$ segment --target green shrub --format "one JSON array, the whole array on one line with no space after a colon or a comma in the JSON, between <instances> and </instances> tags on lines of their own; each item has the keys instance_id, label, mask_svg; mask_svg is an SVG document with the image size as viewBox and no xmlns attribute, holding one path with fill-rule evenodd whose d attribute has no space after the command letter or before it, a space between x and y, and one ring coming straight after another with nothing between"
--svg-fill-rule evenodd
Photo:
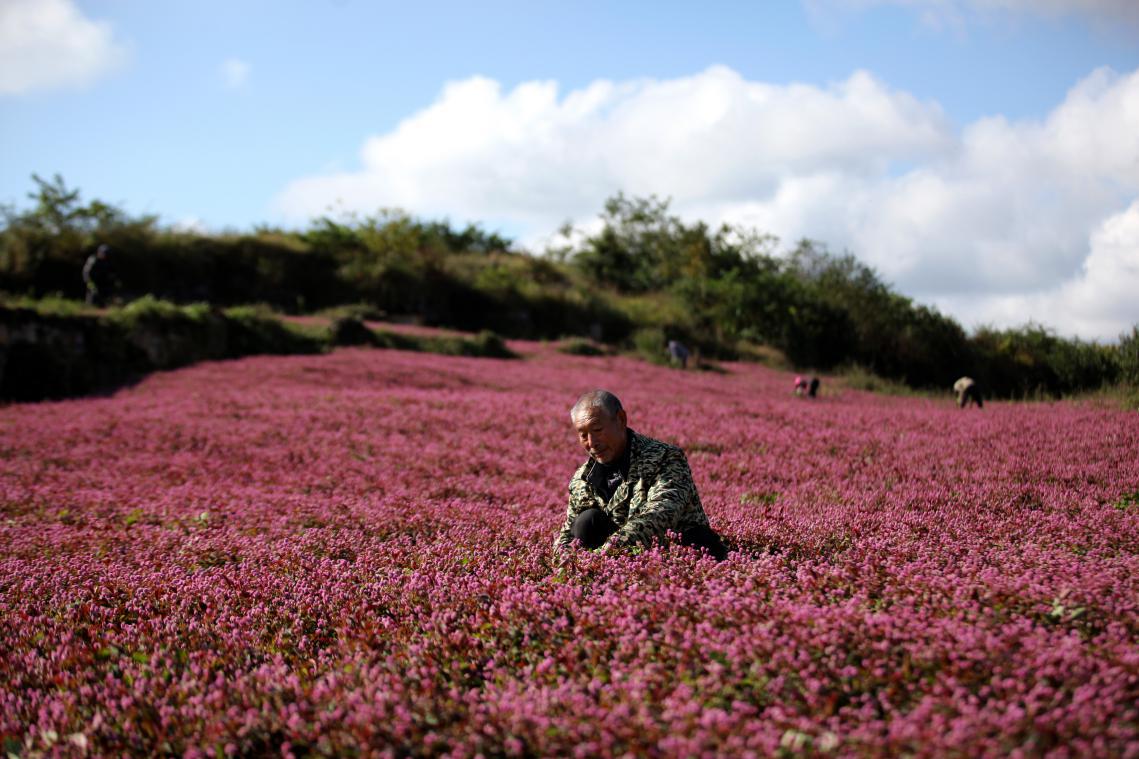
<instances>
[{"instance_id":1,"label":"green shrub","mask_svg":"<svg viewBox=\"0 0 1139 759\"><path fill-rule=\"evenodd\" d=\"M366 345L374 345L376 340L373 334L360 319L352 316L343 316L331 321L329 328L329 337L332 344L339 346Z\"/></svg>"},{"instance_id":2,"label":"green shrub","mask_svg":"<svg viewBox=\"0 0 1139 759\"><path fill-rule=\"evenodd\" d=\"M227 317L237 319L248 319L277 320L278 314L268 304L262 303L248 303L240 305L234 306L223 309L223 312Z\"/></svg>"},{"instance_id":3,"label":"green shrub","mask_svg":"<svg viewBox=\"0 0 1139 759\"><path fill-rule=\"evenodd\" d=\"M652 363L663 365L668 363L666 348L667 343L664 331L657 327L637 329L633 334L632 341L634 349L639 356Z\"/></svg>"},{"instance_id":4,"label":"green shrub","mask_svg":"<svg viewBox=\"0 0 1139 759\"><path fill-rule=\"evenodd\" d=\"M86 304L83 300L68 298L59 293L55 293L39 298L23 295L16 295L5 293L0 293L0 306L15 309L22 308L31 310L44 315L70 316L85 313L93 313L94 309Z\"/></svg>"},{"instance_id":5,"label":"green shrub","mask_svg":"<svg viewBox=\"0 0 1139 759\"><path fill-rule=\"evenodd\" d=\"M1133 388L1139 389L1139 325L1134 325L1129 333L1124 333L1120 335L1118 347L1118 359L1120 380Z\"/></svg>"},{"instance_id":6,"label":"green shrub","mask_svg":"<svg viewBox=\"0 0 1139 759\"><path fill-rule=\"evenodd\" d=\"M413 349L448 355L476 357L503 358L518 358L516 354L507 347L501 336L489 330L484 330L471 339L457 336L426 337L420 338Z\"/></svg>"},{"instance_id":7,"label":"green shrub","mask_svg":"<svg viewBox=\"0 0 1139 759\"><path fill-rule=\"evenodd\" d=\"M473 355L485 357L504 358L516 358L517 354L510 350L501 336L491 330L481 330L472 341L474 348Z\"/></svg>"},{"instance_id":8,"label":"green shrub","mask_svg":"<svg viewBox=\"0 0 1139 759\"><path fill-rule=\"evenodd\" d=\"M839 375L841 384L850 389L891 395L910 396L918 394L914 389L904 384L880 377L867 369L857 365L852 365L842 370Z\"/></svg>"},{"instance_id":9,"label":"green shrub","mask_svg":"<svg viewBox=\"0 0 1139 759\"><path fill-rule=\"evenodd\" d=\"M561 340L557 346L557 350L562 353L573 355L590 356L606 355L607 351L604 346L587 338L574 337Z\"/></svg>"},{"instance_id":10,"label":"green shrub","mask_svg":"<svg viewBox=\"0 0 1139 759\"><path fill-rule=\"evenodd\" d=\"M261 316L256 310L230 309L225 314L227 321L226 357L236 357L259 354L289 355L319 353L327 348L326 336L321 329L309 329L287 324L278 318Z\"/></svg>"},{"instance_id":11,"label":"green shrub","mask_svg":"<svg viewBox=\"0 0 1139 759\"><path fill-rule=\"evenodd\" d=\"M737 356L742 360L761 364L780 371L787 371L793 368L783 352L771 346L744 339L736 343L735 350Z\"/></svg>"},{"instance_id":12,"label":"green shrub","mask_svg":"<svg viewBox=\"0 0 1139 759\"><path fill-rule=\"evenodd\" d=\"M334 319L345 317L353 317L363 321L380 321L387 318L387 314L381 309L367 303L351 303L320 310L316 315Z\"/></svg>"},{"instance_id":13,"label":"green shrub","mask_svg":"<svg viewBox=\"0 0 1139 759\"><path fill-rule=\"evenodd\" d=\"M167 301L158 299L151 295L147 295L130 302L118 309L111 309L108 313L109 318L119 321L131 323L153 321L173 320L188 317L188 313L181 307Z\"/></svg>"},{"instance_id":14,"label":"green shrub","mask_svg":"<svg viewBox=\"0 0 1139 759\"><path fill-rule=\"evenodd\" d=\"M381 329L372 331L374 346L379 348L418 351L426 350L422 338Z\"/></svg>"}]
</instances>

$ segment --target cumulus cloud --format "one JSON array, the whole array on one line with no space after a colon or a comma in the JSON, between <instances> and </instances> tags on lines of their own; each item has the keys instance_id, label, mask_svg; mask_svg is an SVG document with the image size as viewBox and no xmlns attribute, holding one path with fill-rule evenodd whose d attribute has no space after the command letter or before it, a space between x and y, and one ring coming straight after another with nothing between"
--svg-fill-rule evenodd
<instances>
[{"instance_id":1,"label":"cumulus cloud","mask_svg":"<svg viewBox=\"0 0 1139 759\"><path fill-rule=\"evenodd\" d=\"M324 212L331 206L366 212L393 205L419 214L508 223L526 244L553 232L567 217L579 223L595 217L605 198L617 191L672 197L675 210L687 218L747 224L790 241L806 236L855 253L907 294L940 304L965 323L1019 324L1034 319L1086 337L1114 338L1118 321L1139 320L1139 309L1087 296L1105 280L1098 274L1139 255L1128 229L1139 190L1139 71L1123 76L1101 69L1077 84L1045 119L1017 123L995 116L955 129L936 103L922 101L862 71L829 86L753 82L722 66L674 80L600 81L560 97L554 82L529 82L507 91L494 81L477 77L447 85L434 104L364 143L359 170L324 173L294 180L278 196L281 211L298 221Z\"/></svg>"},{"instance_id":2,"label":"cumulus cloud","mask_svg":"<svg viewBox=\"0 0 1139 759\"><path fill-rule=\"evenodd\" d=\"M836 170L852 176L874 176L888 170L892 164L949 149L953 146L940 108L892 90L862 71L829 88L747 82L731 69L715 67L695 76L666 81L596 82L559 100L555 82L529 82L504 93L497 82L479 77L448 84L435 104L403 121L390 133L369 138L361 150L362 169L299 179L288 186L279 199L281 207L295 218L313 215L338 200L355 210L395 204L425 213L449 213L475 218L507 216L519 223L536 225L597 212L604 198L620 189L631 194L663 193L684 204L772 194L786 177Z\"/></svg>"},{"instance_id":3,"label":"cumulus cloud","mask_svg":"<svg viewBox=\"0 0 1139 759\"><path fill-rule=\"evenodd\" d=\"M84 16L71 0L3 0L0 4L0 95L18 95L40 90L87 85L124 64L128 56L126 47L115 39L110 24L91 20Z\"/></svg>"},{"instance_id":4,"label":"cumulus cloud","mask_svg":"<svg viewBox=\"0 0 1139 759\"><path fill-rule=\"evenodd\" d=\"M1002 118L988 118L970 125L963 131L958 150L950 160L933 161L900 177L864 185L853 199L856 216L848 226L852 243L909 292L935 296L977 290L994 294L1019 294L1039 291L1078 276L1089 254L1088 234L1107 218L1127 207L1139 194L1139 71L1122 78L1102 69L1079 83L1043 122L1011 123Z\"/></svg>"},{"instance_id":5,"label":"cumulus cloud","mask_svg":"<svg viewBox=\"0 0 1139 759\"><path fill-rule=\"evenodd\" d=\"M248 80L251 71L251 67L249 63L243 60L236 58L229 58L222 63L220 67L220 72L223 80L226 86L231 89L239 89L245 86Z\"/></svg>"},{"instance_id":6,"label":"cumulus cloud","mask_svg":"<svg viewBox=\"0 0 1139 759\"><path fill-rule=\"evenodd\" d=\"M1136 303L1139 286L1139 200L1123 211L1108 217L1092 232L1088 244L1090 252L1077 275L1055 287L1036 293L991 296L968 296L945 298L940 305L947 310L972 315L970 327L986 324L1022 324L1029 316L1039 323L1048 323L1053 315L1061 315L1070 332L1086 337L1111 339L1127 331L1139 320L1139 308Z\"/></svg>"}]
</instances>

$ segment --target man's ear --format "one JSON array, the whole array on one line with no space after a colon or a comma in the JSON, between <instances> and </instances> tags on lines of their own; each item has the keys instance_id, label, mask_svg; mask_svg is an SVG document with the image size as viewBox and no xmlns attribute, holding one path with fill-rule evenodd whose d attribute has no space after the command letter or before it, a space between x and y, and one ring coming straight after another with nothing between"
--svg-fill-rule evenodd
<instances>
[{"instance_id":1,"label":"man's ear","mask_svg":"<svg viewBox=\"0 0 1139 759\"><path fill-rule=\"evenodd\" d=\"M623 426L627 426L627 415L624 407L617 412L617 417Z\"/></svg>"}]
</instances>

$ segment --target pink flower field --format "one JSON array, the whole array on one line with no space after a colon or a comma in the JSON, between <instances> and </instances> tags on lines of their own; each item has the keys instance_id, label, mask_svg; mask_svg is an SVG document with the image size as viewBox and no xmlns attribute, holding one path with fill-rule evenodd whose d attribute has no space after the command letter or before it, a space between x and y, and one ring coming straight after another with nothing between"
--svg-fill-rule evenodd
<instances>
[{"instance_id":1,"label":"pink flower field","mask_svg":"<svg viewBox=\"0 0 1139 759\"><path fill-rule=\"evenodd\" d=\"M357 348L322 356L249 358L157 374L110 397L0 407L0 738L11 755L435 755L468 756L1070 755L1139 757L1139 415L1088 404L995 403L962 412L945 399L885 397L825 386L815 401L792 396L790 376L751 365L724 364L724 372L680 372L624 358L574 358L534 344L517 344L524 360L467 359ZM583 458L567 414L578 393L600 385L623 398L633 429L684 447L712 524L734 549L723 564L679 546L624 556L578 552L561 568L553 563L550 545L565 513L567 480Z\"/></svg>"}]
</instances>

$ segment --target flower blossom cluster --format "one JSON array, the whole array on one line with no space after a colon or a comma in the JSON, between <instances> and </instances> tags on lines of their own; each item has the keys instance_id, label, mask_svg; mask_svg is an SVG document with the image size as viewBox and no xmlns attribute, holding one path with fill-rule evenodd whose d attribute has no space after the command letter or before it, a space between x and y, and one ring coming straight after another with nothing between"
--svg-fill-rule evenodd
<instances>
[{"instance_id":1,"label":"flower blossom cluster","mask_svg":"<svg viewBox=\"0 0 1139 759\"><path fill-rule=\"evenodd\" d=\"M795 398L785 373L728 363L725 372L682 372L618 357L572 357L530 344L520 362L355 349L319 356L248 358L157 374L112 396L0 408L0 737L5 751L19 756L132 754L225 755L673 756L866 755L1139 755L1139 416L1086 403L988 403L983 410L958 410L950 399L882 397L824 385L819 399ZM550 545L565 513L567 479L583 458L567 414L578 394L598 386L622 397L633 429L685 448L709 518L733 549L724 563L677 546L614 556L577 551L564 566L554 563Z\"/></svg>"}]
</instances>

